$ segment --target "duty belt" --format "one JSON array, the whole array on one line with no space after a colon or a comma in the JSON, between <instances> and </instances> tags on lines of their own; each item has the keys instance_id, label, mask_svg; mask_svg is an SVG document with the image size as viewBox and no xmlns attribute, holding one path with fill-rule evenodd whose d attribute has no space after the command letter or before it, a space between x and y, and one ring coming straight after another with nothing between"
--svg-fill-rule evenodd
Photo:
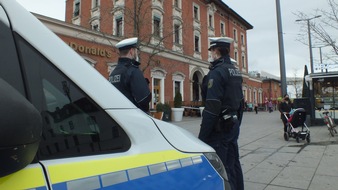
<instances>
[{"instance_id":1,"label":"duty belt","mask_svg":"<svg viewBox=\"0 0 338 190\"><path fill-rule=\"evenodd\" d=\"M223 119L226 120L230 118L237 119L238 119L236 114L232 115L234 114L225 114L227 115L223 115Z\"/></svg>"}]
</instances>

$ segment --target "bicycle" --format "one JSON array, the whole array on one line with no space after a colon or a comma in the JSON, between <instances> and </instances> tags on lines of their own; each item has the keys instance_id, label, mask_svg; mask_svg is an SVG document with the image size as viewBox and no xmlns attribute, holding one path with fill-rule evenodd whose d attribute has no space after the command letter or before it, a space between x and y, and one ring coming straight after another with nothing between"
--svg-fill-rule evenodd
<instances>
[{"instance_id":1,"label":"bicycle","mask_svg":"<svg viewBox=\"0 0 338 190\"><path fill-rule=\"evenodd\" d=\"M324 110L322 113L324 121L324 122L328 128L329 131L332 137L334 137L334 134L337 134L337 130L335 129L336 125L334 121L331 116L331 112L330 115L328 110Z\"/></svg>"}]
</instances>

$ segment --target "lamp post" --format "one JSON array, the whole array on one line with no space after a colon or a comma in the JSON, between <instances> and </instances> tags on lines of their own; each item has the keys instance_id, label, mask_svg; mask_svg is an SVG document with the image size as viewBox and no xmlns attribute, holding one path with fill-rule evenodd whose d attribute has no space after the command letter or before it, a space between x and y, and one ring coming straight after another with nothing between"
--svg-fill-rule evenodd
<instances>
[{"instance_id":1,"label":"lamp post","mask_svg":"<svg viewBox=\"0 0 338 190\"><path fill-rule=\"evenodd\" d=\"M323 45L325 46L313 47L311 48L318 48L319 50L320 60L321 72L323 72L323 63L322 52L322 48L325 47L330 46L328 45ZM326 64L324 64L326 66L324 66L327 74L328 70L328 69Z\"/></svg>"},{"instance_id":2,"label":"lamp post","mask_svg":"<svg viewBox=\"0 0 338 190\"><path fill-rule=\"evenodd\" d=\"M286 93L287 95L286 73L285 68L285 59L284 50L283 37L282 26L281 13L280 4L280 0L276 0L276 6L277 24L278 35L279 53L280 67L281 83L281 87L282 95L283 97Z\"/></svg>"},{"instance_id":3,"label":"lamp post","mask_svg":"<svg viewBox=\"0 0 338 190\"><path fill-rule=\"evenodd\" d=\"M313 74L314 73L313 64L312 46L311 39L310 21L310 20L321 17L321 15L318 15L310 18L302 19L297 19L296 22L303 21L307 21L308 33L309 48L310 56L310 60L311 74Z\"/></svg>"}]
</instances>

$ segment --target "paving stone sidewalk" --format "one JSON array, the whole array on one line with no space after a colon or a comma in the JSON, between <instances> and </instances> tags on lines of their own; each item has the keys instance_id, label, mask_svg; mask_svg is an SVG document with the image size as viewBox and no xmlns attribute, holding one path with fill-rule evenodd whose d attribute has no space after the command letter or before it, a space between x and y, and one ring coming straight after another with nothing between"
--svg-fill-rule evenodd
<instances>
[{"instance_id":1,"label":"paving stone sidewalk","mask_svg":"<svg viewBox=\"0 0 338 190\"><path fill-rule=\"evenodd\" d=\"M293 137L288 141L284 141L282 124L279 113L275 111L271 113L267 112L259 112L256 114L253 112L245 112L243 119L239 141L241 162L244 175L245 185L245 189L250 190L319 190L323 189L328 190L338 190L338 135L332 138L325 126L310 126L311 144L301 140L298 144ZM182 122L170 122L186 129L196 136L198 135L201 117L184 117Z\"/></svg>"}]
</instances>

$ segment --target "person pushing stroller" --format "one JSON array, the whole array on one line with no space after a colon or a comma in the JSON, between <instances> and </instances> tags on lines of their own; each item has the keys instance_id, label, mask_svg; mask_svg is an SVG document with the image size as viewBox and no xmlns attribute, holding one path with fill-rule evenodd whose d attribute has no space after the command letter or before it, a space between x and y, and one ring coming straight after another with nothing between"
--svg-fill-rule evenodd
<instances>
[{"instance_id":1,"label":"person pushing stroller","mask_svg":"<svg viewBox=\"0 0 338 190\"><path fill-rule=\"evenodd\" d=\"M281 119L284 125L284 133L287 132L287 125L290 111L292 110L293 106L290 99L288 94L285 94L283 99L282 101L279 105L279 110L281 114ZM286 116L288 117L285 117Z\"/></svg>"}]
</instances>

